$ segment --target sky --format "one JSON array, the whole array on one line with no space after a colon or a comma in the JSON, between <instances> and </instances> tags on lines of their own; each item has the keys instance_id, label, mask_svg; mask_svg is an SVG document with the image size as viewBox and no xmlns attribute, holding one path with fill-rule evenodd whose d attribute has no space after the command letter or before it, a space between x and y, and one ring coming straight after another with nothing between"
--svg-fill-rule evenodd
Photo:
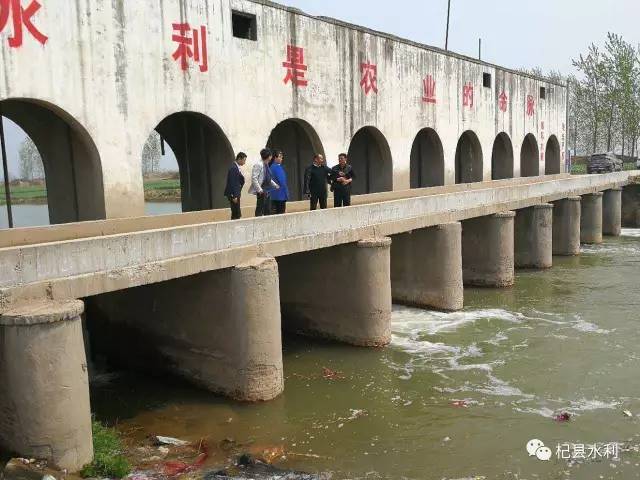
<instances>
[{"instance_id":1,"label":"sky","mask_svg":"<svg viewBox=\"0 0 640 480\"><path fill-rule=\"evenodd\" d=\"M640 44L640 30L637 25L640 18L640 0L451 0L449 47L452 51L474 57L478 55L478 39L482 37L482 59L509 68L541 68L545 71L557 70L564 74L573 73L572 61L593 42L603 45L608 31L617 33L632 44ZM280 0L279 3L298 8L310 14L332 17L437 47L444 47L447 6L447 0L313 0ZM17 174L17 150L24 136L19 128L5 120L11 177ZM161 169L175 169L175 159L168 156L161 162Z\"/></svg>"}]
</instances>

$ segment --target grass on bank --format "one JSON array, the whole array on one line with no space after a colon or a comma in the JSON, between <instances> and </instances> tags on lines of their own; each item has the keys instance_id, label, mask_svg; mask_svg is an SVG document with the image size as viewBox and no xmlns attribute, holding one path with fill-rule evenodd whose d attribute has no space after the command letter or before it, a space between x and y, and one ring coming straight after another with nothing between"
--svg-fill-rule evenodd
<instances>
[{"instance_id":1,"label":"grass on bank","mask_svg":"<svg viewBox=\"0 0 640 480\"><path fill-rule=\"evenodd\" d=\"M100 422L93 421L92 426L94 457L93 462L82 469L80 474L85 478L122 478L129 474L131 470L131 466L127 459L123 455L124 449L117 430L103 426Z\"/></svg>"},{"instance_id":2,"label":"grass on bank","mask_svg":"<svg viewBox=\"0 0 640 480\"><path fill-rule=\"evenodd\" d=\"M180 183L179 179L150 179L144 181L145 196L147 200L164 199L170 200L175 199L180 200ZM12 203L17 204L43 204L47 203L47 193L45 185L43 181L41 184L11 185L10 188ZM6 202L4 185L0 181L0 205L5 205Z\"/></svg>"}]
</instances>

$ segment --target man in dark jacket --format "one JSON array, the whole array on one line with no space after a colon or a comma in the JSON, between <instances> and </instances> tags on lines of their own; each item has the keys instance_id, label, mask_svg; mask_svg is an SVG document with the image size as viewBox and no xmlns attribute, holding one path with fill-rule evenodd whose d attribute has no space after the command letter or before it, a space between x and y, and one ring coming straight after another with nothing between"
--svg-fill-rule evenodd
<instances>
[{"instance_id":1,"label":"man in dark jacket","mask_svg":"<svg viewBox=\"0 0 640 480\"><path fill-rule=\"evenodd\" d=\"M319 202L321 209L327 209L327 186L330 181L332 172L325 164L323 155L317 153L314 157L312 165L306 168L304 178L304 192L310 200L310 210L316 210Z\"/></svg>"},{"instance_id":2,"label":"man in dark jacket","mask_svg":"<svg viewBox=\"0 0 640 480\"><path fill-rule=\"evenodd\" d=\"M231 211L231 219L233 220L241 218L241 207L240 202L242 189L245 182L245 178L240 168L245 164L247 157L246 153L240 152L237 156L235 161L228 170L227 180L224 195L228 198Z\"/></svg>"},{"instance_id":3,"label":"man in dark jacket","mask_svg":"<svg viewBox=\"0 0 640 480\"><path fill-rule=\"evenodd\" d=\"M339 155L339 164L332 168L332 190L334 193L334 207L346 207L351 205L351 186L352 182L356 177L351 165L347 163L347 156L344 152Z\"/></svg>"}]
</instances>

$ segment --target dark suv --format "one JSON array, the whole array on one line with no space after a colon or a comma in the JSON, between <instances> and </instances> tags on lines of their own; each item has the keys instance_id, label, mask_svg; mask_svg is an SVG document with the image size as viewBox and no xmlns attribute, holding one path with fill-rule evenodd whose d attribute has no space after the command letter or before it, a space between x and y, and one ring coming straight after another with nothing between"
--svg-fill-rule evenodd
<instances>
[{"instance_id":1,"label":"dark suv","mask_svg":"<svg viewBox=\"0 0 640 480\"><path fill-rule=\"evenodd\" d=\"M612 152L607 152L609 153L593 154L589 159L587 165L587 174L600 173L606 173L618 171L623 171L623 162Z\"/></svg>"}]
</instances>

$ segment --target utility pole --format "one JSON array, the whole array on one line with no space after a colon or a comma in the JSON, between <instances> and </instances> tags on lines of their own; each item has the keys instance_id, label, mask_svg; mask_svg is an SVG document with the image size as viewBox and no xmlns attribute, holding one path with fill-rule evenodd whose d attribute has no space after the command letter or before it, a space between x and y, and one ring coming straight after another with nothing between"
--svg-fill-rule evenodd
<instances>
[{"instance_id":1,"label":"utility pole","mask_svg":"<svg viewBox=\"0 0 640 480\"><path fill-rule=\"evenodd\" d=\"M13 221L11 200L8 165L8 161L6 151L5 139L2 116L0 110L0 147L2 158L4 178L4 182L6 203L7 210L8 224L9 228L13 228Z\"/></svg>"},{"instance_id":2,"label":"utility pole","mask_svg":"<svg viewBox=\"0 0 640 480\"><path fill-rule=\"evenodd\" d=\"M448 50L449 27L450 16L450 12L451 0L448 0L447 16L446 27L445 49L446 50Z\"/></svg>"},{"instance_id":3,"label":"utility pole","mask_svg":"<svg viewBox=\"0 0 640 480\"><path fill-rule=\"evenodd\" d=\"M478 43L478 59L481 60L482 42L481 38L479 38Z\"/></svg>"}]
</instances>

